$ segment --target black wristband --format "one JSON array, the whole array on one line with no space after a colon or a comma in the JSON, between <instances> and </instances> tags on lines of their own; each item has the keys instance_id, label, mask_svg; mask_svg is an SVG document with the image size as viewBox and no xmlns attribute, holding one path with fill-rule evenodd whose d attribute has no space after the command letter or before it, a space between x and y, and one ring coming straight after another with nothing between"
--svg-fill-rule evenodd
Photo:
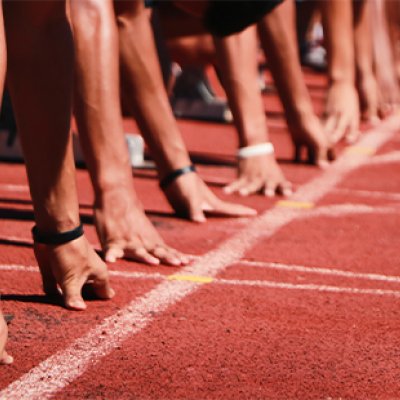
<instances>
[{"instance_id":1,"label":"black wristband","mask_svg":"<svg viewBox=\"0 0 400 400\"><path fill-rule=\"evenodd\" d=\"M72 241L82 236L83 236L84 232L82 223L79 226L69 231L57 233L43 233L39 231L36 225L32 228L32 234L34 242L49 245L59 245L67 243Z\"/></svg>"},{"instance_id":2,"label":"black wristband","mask_svg":"<svg viewBox=\"0 0 400 400\"><path fill-rule=\"evenodd\" d=\"M173 171L162 179L159 184L160 188L164 190L174 181L181 176L188 173L195 172L196 172L196 169L194 165L191 165L184 167Z\"/></svg>"}]
</instances>

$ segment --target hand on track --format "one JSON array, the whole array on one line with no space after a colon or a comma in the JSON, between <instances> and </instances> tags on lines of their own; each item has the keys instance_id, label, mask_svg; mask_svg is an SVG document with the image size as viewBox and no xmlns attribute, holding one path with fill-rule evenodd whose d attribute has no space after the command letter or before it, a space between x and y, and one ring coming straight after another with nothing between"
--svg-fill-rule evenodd
<instances>
[{"instance_id":1,"label":"hand on track","mask_svg":"<svg viewBox=\"0 0 400 400\"><path fill-rule=\"evenodd\" d=\"M84 285L88 284L93 290L96 296L102 299L110 299L114 296L114 292L109 283L108 269L106 265L95 252L84 236L79 238L65 244L54 246L35 243L34 248L36 258L38 262L42 277L43 287L46 294L53 295L58 294L60 289L66 308L77 310L83 310L87 308L82 296L82 289Z\"/></svg>"},{"instance_id":2,"label":"hand on track","mask_svg":"<svg viewBox=\"0 0 400 400\"><path fill-rule=\"evenodd\" d=\"M238 178L223 189L227 194L234 193L238 193L243 196L245 196L256 193L263 193L265 196L274 197L276 193L288 196L292 194L292 188L290 183L285 178L282 171L277 163L273 154L269 154L240 159L238 167Z\"/></svg>"},{"instance_id":3,"label":"hand on track","mask_svg":"<svg viewBox=\"0 0 400 400\"><path fill-rule=\"evenodd\" d=\"M358 95L355 88L352 84L345 82L339 82L337 83L333 83L328 90L328 95L326 103L324 127L325 131L328 136L331 143L335 144L344 138L349 143L354 143L358 138L360 134L359 127L360 116Z\"/></svg>"},{"instance_id":4,"label":"hand on track","mask_svg":"<svg viewBox=\"0 0 400 400\"><path fill-rule=\"evenodd\" d=\"M165 189L165 194L169 202L178 215L189 219L195 222L206 222L206 215L214 216L235 217L246 217L253 216L257 214L255 210L245 206L224 201L220 199L213 193L199 176L195 173L191 173L181 176Z\"/></svg>"},{"instance_id":5,"label":"hand on track","mask_svg":"<svg viewBox=\"0 0 400 400\"><path fill-rule=\"evenodd\" d=\"M125 258L152 265L164 264L174 266L188 265L191 261L192 257L182 253L166 244L145 214L142 206L131 189L120 186L119 188L104 192L103 197L101 201L102 207L95 207L94 213L96 227L106 262L114 262L120 258Z\"/></svg>"}]
</instances>

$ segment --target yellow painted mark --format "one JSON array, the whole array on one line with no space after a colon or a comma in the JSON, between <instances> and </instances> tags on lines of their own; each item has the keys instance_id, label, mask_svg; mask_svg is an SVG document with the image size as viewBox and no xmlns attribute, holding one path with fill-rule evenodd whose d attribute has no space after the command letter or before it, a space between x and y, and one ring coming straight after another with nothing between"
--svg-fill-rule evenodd
<instances>
[{"instance_id":1,"label":"yellow painted mark","mask_svg":"<svg viewBox=\"0 0 400 400\"><path fill-rule=\"evenodd\" d=\"M290 200L281 200L276 203L276 206L280 207L291 208L310 209L315 207L315 204L311 202L292 201Z\"/></svg>"},{"instance_id":2,"label":"yellow painted mark","mask_svg":"<svg viewBox=\"0 0 400 400\"><path fill-rule=\"evenodd\" d=\"M170 275L169 277L168 275L168 280L187 281L198 283L209 283L213 282L213 278L211 277L202 276L188 275Z\"/></svg>"},{"instance_id":3,"label":"yellow painted mark","mask_svg":"<svg viewBox=\"0 0 400 400\"><path fill-rule=\"evenodd\" d=\"M375 154L376 150L376 149L372 147L356 146L350 146L344 151L349 154L367 155L371 155Z\"/></svg>"}]
</instances>

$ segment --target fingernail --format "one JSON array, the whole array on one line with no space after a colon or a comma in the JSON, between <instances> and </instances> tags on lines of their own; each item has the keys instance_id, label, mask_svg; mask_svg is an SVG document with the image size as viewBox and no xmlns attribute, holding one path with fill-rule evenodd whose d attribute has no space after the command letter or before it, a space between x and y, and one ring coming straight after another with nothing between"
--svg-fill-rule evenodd
<instances>
[{"instance_id":1,"label":"fingernail","mask_svg":"<svg viewBox=\"0 0 400 400\"><path fill-rule=\"evenodd\" d=\"M249 193L250 192L246 189L241 189L239 192L240 195L243 196L247 196Z\"/></svg>"},{"instance_id":2,"label":"fingernail","mask_svg":"<svg viewBox=\"0 0 400 400\"><path fill-rule=\"evenodd\" d=\"M0 364L5 365L9 365L13 363L14 359L12 356L7 354L7 355L0 360Z\"/></svg>"},{"instance_id":3,"label":"fingernail","mask_svg":"<svg viewBox=\"0 0 400 400\"><path fill-rule=\"evenodd\" d=\"M116 258L115 257L110 255L106 255L105 259L107 263L108 262L110 263L114 263L116 262Z\"/></svg>"},{"instance_id":4,"label":"fingernail","mask_svg":"<svg viewBox=\"0 0 400 400\"><path fill-rule=\"evenodd\" d=\"M225 194L230 194L232 193L232 189L229 187L225 187L224 186L223 191Z\"/></svg>"},{"instance_id":5,"label":"fingernail","mask_svg":"<svg viewBox=\"0 0 400 400\"><path fill-rule=\"evenodd\" d=\"M83 301L79 300L76 300L68 304L68 308L70 308L76 310L84 310L86 309L86 305Z\"/></svg>"},{"instance_id":6,"label":"fingernail","mask_svg":"<svg viewBox=\"0 0 400 400\"><path fill-rule=\"evenodd\" d=\"M287 188L283 190L283 194L284 196L288 196L292 195L293 192L292 189L289 189Z\"/></svg>"},{"instance_id":7,"label":"fingernail","mask_svg":"<svg viewBox=\"0 0 400 400\"><path fill-rule=\"evenodd\" d=\"M264 192L264 193L266 197L274 197L275 193L275 191L271 189L269 189Z\"/></svg>"}]
</instances>

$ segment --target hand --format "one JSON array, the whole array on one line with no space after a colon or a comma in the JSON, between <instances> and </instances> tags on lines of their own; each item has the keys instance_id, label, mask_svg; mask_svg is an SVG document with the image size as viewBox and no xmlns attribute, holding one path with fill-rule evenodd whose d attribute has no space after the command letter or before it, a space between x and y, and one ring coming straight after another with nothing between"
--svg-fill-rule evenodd
<instances>
[{"instance_id":1,"label":"hand","mask_svg":"<svg viewBox=\"0 0 400 400\"><path fill-rule=\"evenodd\" d=\"M102 299L111 299L114 295L114 290L110 287L107 267L105 264L95 252L88 242L86 238L83 236L65 244L54 246L35 243L34 246L35 255L41 272L43 287L46 294L52 295L59 294L59 288L64 299L65 306L70 309L75 310L82 310L86 309L86 305L82 297L82 289L85 284L90 285L93 289L95 294Z\"/></svg>"},{"instance_id":2,"label":"hand","mask_svg":"<svg viewBox=\"0 0 400 400\"><path fill-rule=\"evenodd\" d=\"M308 162L323 168L327 167L331 161L335 158L333 147L329 140L328 136L325 132L323 127L320 121L313 111L303 115L299 118L288 118L289 131L291 135L295 150L294 158L295 162L301 162L302 148L305 147L307 151Z\"/></svg>"},{"instance_id":3,"label":"hand","mask_svg":"<svg viewBox=\"0 0 400 400\"><path fill-rule=\"evenodd\" d=\"M240 159L238 169L238 178L224 188L225 193L234 193L236 192L243 196L255 193L262 193L266 196L273 197L278 193L288 196L292 194L292 188L290 183L285 178L282 171L277 163L273 154L269 154Z\"/></svg>"},{"instance_id":4,"label":"hand","mask_svg":"<svg viewBox=\"0 0 400 400\"><path fill-rule=\"evenodd\" d=\"M213 193L199 176L195 173L188 173L180 177L170 184L164 191L169 202L178 215L182 216L196 222L206 222L206 215L230 217L245 217L254 216L257 214L256 210L237 204L226 202L220 199Z\"/></svg>"},{"instance_id":5,"label":"hand","mask_svg":"<svg viewBox=\"0 0 400 400\"><path fill-rule=\"evenodd\" d=\"M324 127L325 131L328 136L331 143L334 144L345 138L348 143L356 141L359 136L359 125L360 117L358 96L355 88L351 83L345 82L333 82L329 89L326 103Z\"/></svg>"},{"instance_id":6,"label":"hand","mask_svg":"<svg viewBox=\"0 0 400 400\"><path fill-rule=\"evenodd\" d=\"M5 349L7 341L8 335L8 329L2 313L0 309L0 365L7 365L12 363L13 361L13 357L7 353Z\"/></svg>"},{"instance_id":7,"label":"hand","mask_svg":"<svg viewBox=\"0 0 400 400\"><path fill-rule=\"evenodd\" d=\"M173 266L186 265L192 261L192 257L182 253L166 244L145 214L141 204L137 199L132 189L119 185L117 189L102 192L102 199L99 203L103 207L95 207L94 211L96 227L106 262L113 262L122 257L151 265L157 265L161 263Z\"/></svg>"}]
</instances>

